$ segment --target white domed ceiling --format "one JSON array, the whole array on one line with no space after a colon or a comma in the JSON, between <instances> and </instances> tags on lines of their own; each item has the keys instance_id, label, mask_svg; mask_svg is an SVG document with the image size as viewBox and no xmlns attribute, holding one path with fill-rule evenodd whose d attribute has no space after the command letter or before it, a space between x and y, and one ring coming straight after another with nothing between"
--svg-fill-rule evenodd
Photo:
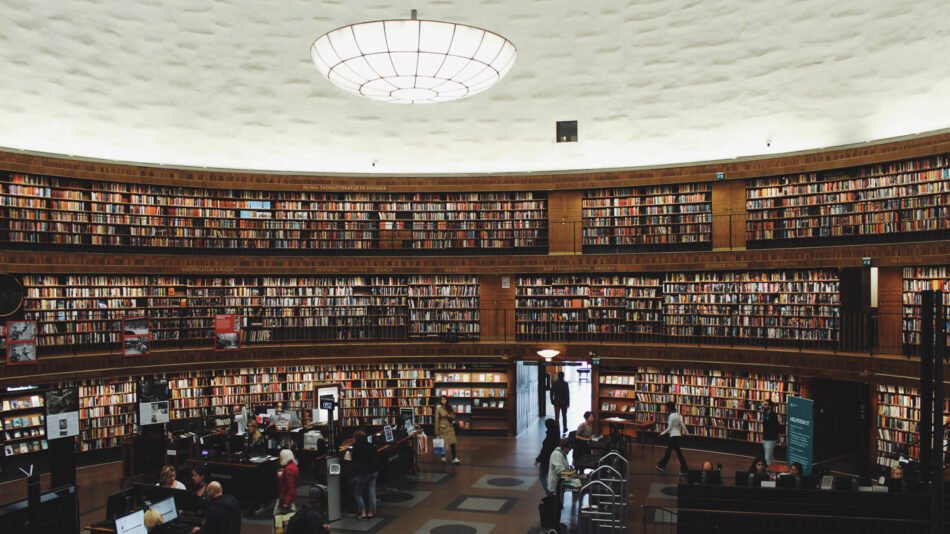
<instances>
[{"instance_id":1,"label":"white domed ceiling","mask_svg":"<svg viewBox=\"0 0 950 534\"><path fill-rule=\"evenodd\" d=\"M772 154L868 141L950 127L950 11L946 0L889 1L885 0L458 0L397 2L389 0L290 1L286 0L0 0L0 147L124 161L190 166L325 173L479 173L618 168ZM495 87L465 100L429 105L395 105L362 99L343 92L321 77L308 56L311 43L323 33L354 22L408 17L411 8L419 9L419 18L472 24L507 37L519 48L513 69ZM555 122L578 120L578 143L555 143Z\"/></svg>"}]
</instances>

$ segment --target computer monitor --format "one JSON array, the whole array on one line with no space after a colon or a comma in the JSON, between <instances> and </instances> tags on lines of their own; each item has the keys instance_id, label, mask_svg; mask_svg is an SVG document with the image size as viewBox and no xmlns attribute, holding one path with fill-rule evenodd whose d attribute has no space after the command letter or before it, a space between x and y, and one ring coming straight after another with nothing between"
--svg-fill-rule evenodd
<instances>
[{"instance_id":1,"label":"computer monitor","mask_svg":"<svg viewBox=\"0 0 950 534\"><path fill-rule=\"evenodd\" d=\"M389 443L394 441L393 431L391 426L386 424L383 428L386 441L387 442Z\"/></svg>"},{"instance_id":2,"label":"computer monitor","mask_svg":"<svg viewBox=\"0 0 950 534\"><path fill-rule=\"evenodd\" d=\"M165 487L157 485L144 483L133 483L132 489L143 505L147 501L150 505L164 500L172 496L175 500L176 508L180 510L195 510L198 505L198 499L196 495L186 490Z\"/></svg>"},{"instance_id":3,"label":"computer monitor","mask_svg":"<svg viewBox=\"0 0 950 534\"><path fill-rule=\"evenodd\" d=\"M162 516L163 523L168 523L178 517L176 503L174 497L170 497L154 504L151 508L157 510Z\"/></svg>"},{"instance_id":4,"label":"computer monitor","mask_svg":"<svg viewBox=\"0 0 950 534\"><path fill-rule=\"evenodd\" d=\"M735 476L735 486L749 486L749 479L750 479L748 471L736 471Z\"/></svg>"},{"instance_id":5,"label":"computer monitor","mask_svg":"<svg viewBox=\"0 0 950 534\"><path fill-rule=\"evenodd\" d=\"M115 520L115 526L116 534L148 534L144 524L144 508Z\"/></svg>"},{"instance_id":6,"label":"computer monitor","mask_svg":"<svg viewBox=\"0 0 950 534\"><path fill-rule=\"evenodd\" d=\"M404 423L407 434L411 434L414 430L412 421L407 419Z\"/></svg>"},{"instance_id":7,"label":"computer monitor","mask_svg":"<svg viewBox=\"0 0 950 534\"><path fill-rule=\"evenodd\" d=\"M901 479L888 478L885 483L888 488L888 493L916 493L920 492L921 486L920 482L917 480L910 480L905 478Z\"/></svg>"},{"instance_id":8,"label":"computer monitor","mask_svg":"<svg viewBox=\"0 0 950 534\"><path fill-rule=\"evenodd\" d=\"M784 476L779 476L776 480L776 488L796 488L798 480L795 480L800 477L793 476L788 475Z\"/></svg>"},{"instance_id":9,"label":"computer monitor","mask_svg":"<svg viewBox=\"0 0 950 534\"><path fill-rule=\"evenodd\" d=\"M79 532L78 502L76 496L76 486L69 485L59 487L40 495L39 524L31 524L28 498L0 506L0 532L6 533L33 532Z\"/></svg>"},{"instance_id":10,"label":"computer monitor","mask_svg":"<svg viewBox=\"0 0 950 534\"><path fill-rule=\"evenodd\" d=\"M717 470L689 470L687 473L687 484L704 484L721 485L721 473Z\"/></svg>"},{"instance_id":11,"label":"computer monitor","mask_svg":"<svg viewBox=\"0 0 950 534\"><path fill-rule=\"evenodd\" d=\"M127 489L108 496L106 506L106 520L114 520L127 514L129 510L131 502L130 496L131 490Z\"/></svg>"},{"instance_id":12,"label":"computer monitor","mask_svg":"<svg viewBox=\"0 0 950 534\"><path fill-rule=\"evenodd\" d=\"M233 420L236 425L236 429L235 430L236 434L242 435L246 433L247 417L243 413L235 414Z\"/></svg>"},{"instance_id":13,"label":"computer monitor","mask_svg":"<svg viewBox=\"0 0 950 534\"><path fill-rule=\"evenodd\" d=\"M855 491L857 484L855 478L846 476L834 476L833 488L836 490L843 491Z\"/></svg>"}]
</instances>

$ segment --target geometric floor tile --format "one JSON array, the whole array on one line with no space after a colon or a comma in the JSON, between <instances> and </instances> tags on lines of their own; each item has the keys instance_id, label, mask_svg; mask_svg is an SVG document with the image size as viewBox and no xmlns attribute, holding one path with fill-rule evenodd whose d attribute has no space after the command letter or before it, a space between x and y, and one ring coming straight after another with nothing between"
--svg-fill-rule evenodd
<instances>
[{"instance_id":1,"label":"geometric floor tile","mask_svg":"<svg viewBox=\"0 0 950 534\"><path fill-rule=\"evenodd\" d=\"M472 485L473 488L486 489L498 489L522 491L528 491L538 480L538 476L527 476L507 475L489 474L483 476Z\"/></svg>"},{"instance_id":2,"label":"geometric floor tile","mask_svg":"<svg viewBox=\"0 0 950 534\"><path fill-rule=\"evenodd\" d=\"M503 514L507 513L516 503L516 499L503 498L499 497L487 497L467 495L461 495L444 509L451 510Z\"/></svg>"},{"instance_id":3,"label":"geometric floor tile","mask_svg":"<svg viewBox=\"0 0 950 534\"><path fill-rule=\"evenodd\" d=\"M390 492L379 492L377 495L381 505L408 508L414 507L432 493L428 491L402 490L397 490Z\"/></svg>"},{"instance_id":4,"label":"geometric floor tile","mask_svg":"<svg viewBox=\"0 0 950 534\"><path fill-rule=\"evenodd\" d=\"M330 523L331 531L335 533L352 534L372 534L379 531L389 523L396 519L396 516L384 516L376 515L370 520L361 520L354 516L345 516L341 519Z\"/></svg>"},{"instance_id":5,"label":"geometric floor tile","mask_svg":"<svg viewBox=\"0 0 950 534\"><path fill-rule=\"evenodd\" d=\"M420 483L437 484L443 484L455 475L455 473L424 472L420 471L415 478L415 481Z\"/></svg>"},{"instance_id":6,"label":"geometric floor tile","mask_svg":"<svg viewBox=\"0 0 950 534\"><path fill-rule=\"evenodd\" d=\"M655 482L650 485L650 490L647 498L656 499L677 499L676 490L678 484L672 484L657 482Z\"/></svg>"},{"instance_id":7,"label":"geometric floor tile","mask_svg":"<svg viewBox=\"0 0 950 534\"><path fill-rule=\"evenodd\" d=\"M431 519L413 534L489 534L493 529L496 524L488 523L455 520L435 519Z\"/></svg>"}]
</instances>

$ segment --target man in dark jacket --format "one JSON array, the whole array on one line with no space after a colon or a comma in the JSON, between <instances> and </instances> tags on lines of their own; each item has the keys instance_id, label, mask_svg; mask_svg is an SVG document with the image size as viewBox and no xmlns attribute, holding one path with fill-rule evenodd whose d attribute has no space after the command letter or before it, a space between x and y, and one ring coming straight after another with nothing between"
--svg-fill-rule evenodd
<instances>
[{"instance_id":1,"label":"man in dark jacket","mask_svg":"<svg viewBox=\"0 0 950 534\"><path fill-rule=\"evenodd\" d=\"M215 481L207 485L206 493L211 500L206 510L206 517L203 526L194 528L192 532L202 534L241 534L241 512L239 504L233 496L224 494L221 484Z\"/></svg>"},{"instance_id":2,"label":"man in dark jacket","mask_svg":"<svg viewBox=\"0 0 950 534\"><path fill-rule=\"evenodd\" d=\"M564 379L564 371L558 372L558 378L551 386L551 394L550 392L551 401L555 411L554 418L556 422L559 417L559 411L562 420L561 431L567 432L567 412L570 402L570 393L568 384Z\"/></svg>"}]
</instances>

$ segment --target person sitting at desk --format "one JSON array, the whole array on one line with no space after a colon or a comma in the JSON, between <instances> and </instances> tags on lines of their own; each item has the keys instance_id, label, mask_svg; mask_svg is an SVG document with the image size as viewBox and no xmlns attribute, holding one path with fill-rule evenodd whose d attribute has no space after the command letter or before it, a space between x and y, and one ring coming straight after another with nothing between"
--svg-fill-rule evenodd
<instances>
[{"instance_id":1,"label":"person sitting at desk","mask_svg":"<svg viewBox=\"0 0 950 534\"><path fill-rule=\"evenodd\" d=\"M549 467L547 479L547 483L552 492L556 491L557 485L562 476L562 472L571 470L567 458L567 454L571 449L572 443L569 438L562 438L559 443L557 448L552 452L549 461Z\"/></svg>"},{"instance_id":2,"label":"person sitting at desk","mask_svg":"<svg viewBox=\"0 0 950 534\"><path fill-rule=\"evenodd\" d=\"M891 470L891 474L890 478L895 479L904 479L904 473L903 468L899 465L895 465Z\"/></svg>"},{"instance_id":3,"label":"person sitting at desk","mask_svg":"<svg viewBox=\"0 0 950 534\"><path fill-rule=\"evenodd\" d=\"M750 481L755 481L753 485L758 485L763 481L771 479L772 475L764 458L760 457L755 459L749 469L749 473Z\"/></svg>"},{"instance_id":4,"label":"person sitting at desk","mask_svg":"<svg viewBox=\"0 0 950 534\"><path fill-rule=\"evenodd\" d=\"M201 527L195 527L191 532L201 534L241 534L241 510L237 500L232 495L223 493L223 489L220 483L216 481L208 484L207 493L211 500L206 512L206 517L204 523Z\"/></svg>"},{"instance_id":5,"label":"person sitting at desk","mask_svg":"<svg viewBox=\"0 0 950 534\"><path fill-rule=\"evenodd\" d=\"M258 455L263 454L265 445L265 439L263 435L260 431L258 422L254 419L251 419L247 425L247 431L245 449L250 456L251 454Z\"/></svg>"},{"instance_id":6,"label":"person sitting at desk","mask_svg":"<svg viewBox=\"0 0 950 534\"><path fill-rule=\"evenodd\" d=\"M162 524L163 524L163 517L161 512L156 509L152 508L145 512L143 522L144 526L148 532L152 532L155 528Z\"/></svg>"},{"instance_id":7,"label":"person sitting at desk","mask_svg":"<svg viewBox=\"0 0 950 534\"><path fill-rule=\"evenodd\" d=\"M198 498L198 508L205 508L210 501L207 495L207 487L210 480L210 471L206 464L195 464L192 468L191 480L193 488L193 491Z\"/></svg>"},{"instance_id":8,"label":"person sitting at desk","mask_svg":"<svg viewBox=\"0 0 950 534\"><path fill-rule=\"evenodd\" d=\"M279 462L282 468L277 472L278 480L278 499L273 511L275 515L286 514L287 512L296 510L297 487L297 483L299 479L299 471L293 453L288 449L282 449L279 454Z\"/></svg>"},{"instance_id":9,"label":"person sitting at desk","mask_svg":"<svg viewBox=\"0 0 950 534\"><path fill-rule=\"evenodd\" d=\"M803 466L798 462L793 462L790 466L789 470L788 475L793 477L802 476L803 472Z\"/></svg>"},{"instance_id":10,"label":"person sitting at desk","mask_svg":"<svg viewBox=\"0 0 950 534\"><path fill-rule=\"evenodd\" d=\"M579 425L576 431L575 437L578 439L590 442L594 434L594 418L591 411L586 411L583 416L585 421Z\"/></svg>"},{"instance_id":11,"label":"person sitting at desk","mask_svg":"<svg viewBox=\"0 0 950 534\"><path fill-rule=\"evenodd\" d=\"M177 471L175 467L170 465L165 465L160 472L160 481L158 485L164 487L185 490L186 486L181 482L176 480L177 475Z\"/></svg>"}]
</instances>

